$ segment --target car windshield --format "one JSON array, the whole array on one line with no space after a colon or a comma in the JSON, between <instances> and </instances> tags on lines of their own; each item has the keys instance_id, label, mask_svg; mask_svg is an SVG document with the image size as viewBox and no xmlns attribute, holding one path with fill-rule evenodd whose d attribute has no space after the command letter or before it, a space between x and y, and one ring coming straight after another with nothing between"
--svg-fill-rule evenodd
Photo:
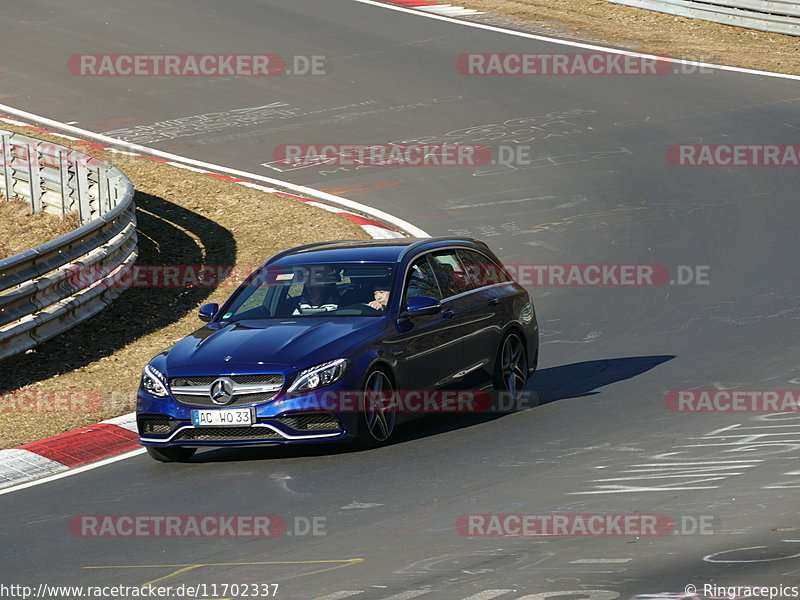
<instances>
[{"instance_id":1,"label":"car windshield","mask_svg":"<svg viewBox=\"0 0 800 600\"><path fill-rule=\"evenodd\" d=\"M391 292L393 265L380 263L327 263L288 266L284 267L270 266L254 273L220 319L225 322L256 319L288 318L356 316L373 317L384 314Z\"/></svg>"}]
</instances>

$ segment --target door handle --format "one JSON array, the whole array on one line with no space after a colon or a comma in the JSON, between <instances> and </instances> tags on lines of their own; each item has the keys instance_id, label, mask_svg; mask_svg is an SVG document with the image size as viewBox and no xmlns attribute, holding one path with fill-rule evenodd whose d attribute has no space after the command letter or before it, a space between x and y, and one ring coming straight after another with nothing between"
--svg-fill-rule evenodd
<instances>
[{"instance_id":1,"label":"door handle","mask_svg":"<svg viewBox=\"0 0 800 600\"><path fill-rule=\"evenodd\" d=\"M497 297L493 297L488 300L488 305L491 306L496 306L499 304L499 300Z\"/></svg>"},{"instance_id":2,"label":"door handle","mask_svg":"<svg viewBox=\"0 0 800 600\"><path fill-rule=\"evenodd\" d=\"M449 319L453 317L454 315L453 311L449 309L446 310L442 312L442 317L446 319Z\"/></svg>"}]
</instances>

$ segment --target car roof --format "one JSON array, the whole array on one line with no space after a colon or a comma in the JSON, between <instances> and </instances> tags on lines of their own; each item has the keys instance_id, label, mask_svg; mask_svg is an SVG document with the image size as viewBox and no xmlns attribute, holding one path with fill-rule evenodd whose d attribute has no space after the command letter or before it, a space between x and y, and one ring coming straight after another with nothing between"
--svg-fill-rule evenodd
<instances>
[{"instance_id":1,"label":"car roof","mask_svg":"<svg viewBox=\"0 0 800 600\"><path fill-rule=\"evenodd\" d=\"M399 238L368 240L341 240L315 243L289 249L275 255L265 262L264 265L286 266L300 264L336 262L398 262L407 254L453 244L469 247L487 248L483 242L465 237L447 237L417 238Z\"/></svg>"}]
</instances>

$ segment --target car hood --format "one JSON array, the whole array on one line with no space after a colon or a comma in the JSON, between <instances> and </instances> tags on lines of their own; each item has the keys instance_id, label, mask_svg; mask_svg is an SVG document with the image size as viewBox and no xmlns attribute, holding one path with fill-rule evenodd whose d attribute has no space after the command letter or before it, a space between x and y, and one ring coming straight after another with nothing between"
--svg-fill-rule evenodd
<instances>
[{"instance_id":1,"label":"car hood","mask_svg":"<svg viewBox=\"0 0 800 600\"><path fill-rule=\"evenodd\" d=\"M187 368L216 366L228 370L235 365L267 365L289 371L300 369L340 357L354 345L378 333L384 326L384 318L353 318L339 317L334 319L305 318L296 320L242 321L222 326L214 324L204 327L183 339L170 349L166 356L166 369L172 373L176 369L185 372Z\"/></svg>"}]
</instances>

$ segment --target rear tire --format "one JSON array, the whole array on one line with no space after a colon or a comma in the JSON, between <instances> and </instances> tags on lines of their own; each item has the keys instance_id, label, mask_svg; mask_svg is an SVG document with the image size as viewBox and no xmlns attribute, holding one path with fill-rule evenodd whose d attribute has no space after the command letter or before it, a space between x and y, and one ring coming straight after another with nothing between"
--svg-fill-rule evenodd
<instances>
[{"instance_id":1,"label":"rear tire","mask_svg":"<svg viewBox=\"0 0 800 600\"><path fill-rule=\"evenodd\" d=\"M185 462L192 458L196 451L196 448L180 447L157 447L147 446L146 449L148 454L154 459L160 462Z\"/></svg>"},{"instance_id":2,"label":"rear tire","mask_svg":"<svg viewBox=\"0 0 800 600\"><path fill-rule=\"evenodd\" d=\"M362 448L373 448L387 443L395 427L397 415L397 408L394 404L394 387L391 379L387 373L380 369L374 369L367 375L363 387L362 404L359 416L356 444Z\"/></svg>"}]
</instances>

